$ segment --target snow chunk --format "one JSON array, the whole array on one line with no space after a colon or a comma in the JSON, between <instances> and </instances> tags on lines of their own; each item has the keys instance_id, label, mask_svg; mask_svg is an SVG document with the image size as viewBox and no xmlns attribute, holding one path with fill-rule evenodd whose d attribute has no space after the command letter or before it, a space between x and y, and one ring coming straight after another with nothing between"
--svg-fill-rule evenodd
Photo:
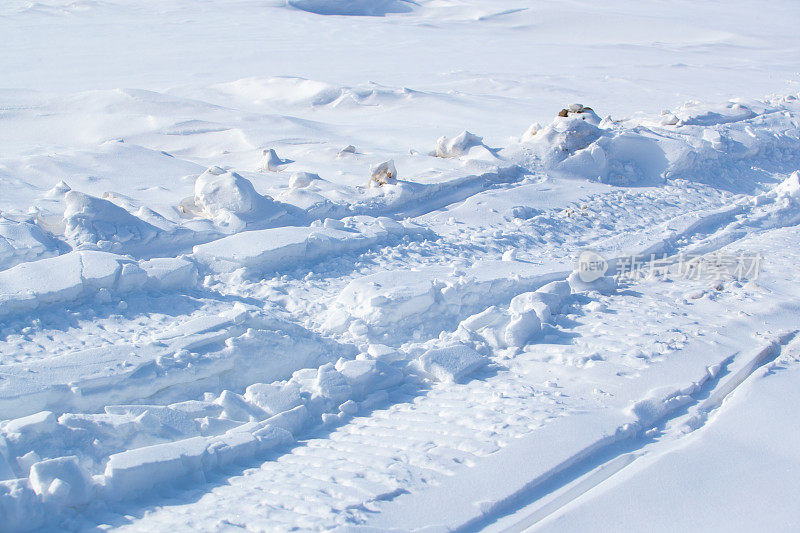
<instances>
[{"instance_id":1,"label":"snow chunk","mask_svg":"<svg viewBox=\"0 0 800 533\"><path fill-rule=\"evenodd\" d=\"M615 277L611 276L603 276L591 282L586 282L581 279L579 272L574 272L568 277L567 281L574 292L596 291L602 294L607 294L616 291L618 285Z\"/></svg>"},{"instance_id":2,"label":"snow chunk","mask_svg":"<svg viewBox=\"0 0 800 533\"><path fill-rule=\"evenodd\" d=\"M332 402L333 404L338 405L350 398L352 394L352 388L343 375L335 369L333 364L327 363L319 367L314 385L314 391L321 397Z\"/></svg>"},{"instance_id":3,"label":"snow chunk","mask_svg":"<svg viewBox=\"0 0 800 533\"><path fill-rule=\"evenodd\" d=\"M31 487L36 494L40 495L45 502L53 501L63 506L73 506L83 504L89 501L93 494L93 485L89 476L80 466L75 455L42 461L31 465L29 480Z\"/></svg>"},{"instance_id":4,"label":"snow chunk","mask_svg":"<svg viewBox=\"0 0 800 533\"><path fill-rule=\"evenodd\" d=\"M369 392L386 389L400 383L403 377L402 371L392 367L381 361L375 360L351 360L343 363L340 369L341 373L352 388L354 396L358 399L365 397Z\"/></svg>"},{"instance_id":5,"label":"snow chunk","mask_svg":"<svg viewBox=\"0 0 800 533\"><path fill-rule=\"evenodd\" d=\"M224 390L215 402L223 408L222 416L225 418L245 422L255 420L262 420L268 416L263 410L247 401L244 397L229 390Z\"/></svg>"},{"instance_id":6,"label":"snow chunk","mask_svg":"<svg viewBox=\"0 0 800 533\"><path fill-rule=\"evenodd\" d=\"M148 278L147 283L149 287L157 289L175 289L193 287L197 282L198 274L197 269L194 263L182 258L154 258L140 263L140 267L146 272Z\"/></svg>"},{"instance_id":7,"label":"snow chunk","mask_svg":"<svg viewBox=\"0 0 800 533\"><path fill-rule=\"evenodd\" d=\"M217 212L224 211L236 214L248 214L254 211L257 207L259 196L250 182L236 173L223 170L219 167L211 167L197 178L195 185L195 201L196 205L212 215Z\"/></svg>"},{"instance_id":8,"label":"snow chunk","mask_svg":"<svg viewBox=\"0 0 800 533\"><path fill-rule=\"evenodd\" d=\"M442 158L458 157L466 154L471 147L482 145L483 138L473 134L465 130L455 137L451 139L445 136L440 137L437 142L436 156Z\"/></svg>"},{"instance_id":9,"label":"snow chunk","mask_svg":"<svg viewBox=\"0 0 800 533\"><path fill-rule=\"evenodd\" d=\"M409 316L418 314L430 308L435 304L438 291L432 280L421 271L402 271L380 272L353 280L345 287L337 298L337 302L352 316L364 320L367 324L385 326L401 321Z\"/></svg>"},{"instance_id":10,"label":"snow chunk","mask_svg":"<svg viewBox=\"0 0 800 533\"><path fill-rule=\"evenodd\" d=\"M43 411L24 417L11 420L4 427L5 433L13 433L22 434L27 437L52 433L55 430L57 421L53 413L49 411Z\"/></svg>"},{"instance_id":11,"label":"snow chunk","mask_svg":"<svg viewBox=\"0 0 800 533\"><path fill-rule=\"evenodd\" d=\"M579 150L586 148L601 137L604 132L598 126L579 117L559 117L548 125L532 135L525 136L521 141L531 143L537 153L542 159L546 166L550 167L562 161Z\"/></svg>"},{"instance_id":12,"label":"snow chunk","mask_svg":"<svg viewBox=\"0 0 800 533\"><path fill-rule=\"evenodd\" d=\"M488 359L466 345L456 345L451 347L429 350L418 358L419 367L425 372L431 375L439 381L450 382L456 382L488 363Z\"/></svg>"},{"instance_id":13,"label":"snow chunk","mask_svg":"<svg viewBox=\"0 0 800 533\"><path fill-rule=\"evenodd\" d=\"M263 152L263 158L259 168L260 171L267 171L278 172L284 169L286 165L287 165L293 161L281 159L274 149L265 149Z\"/></svg>"},{"instance_id":14,"label":"snow chunk","mask_svg":"<svg viewBox=\"0 0 800 533\"><path fill-rule=\"evenodd\" d=\"M775 187L774 191L777 195L778 198L789 198L800 202L800 171L795 171L787 178L777 186Z\"/></svg>"},{"instance_id":15,"label":"snow chunk","mask_svg":"<svg viewBox=\"0 0 800 533\"><path fill-rule=\"evenodd\" d=\"M388 184L395 184L397 181L397 173L393 159L373 167L371 170L371 175L369 185L371 187L379 187Z\"/></svg>"},{"instance_id":16,"label":"snow chunk","mask_svg":"<svg viewBox=\"0 0 800 533\"><path fill-rule=\"evenodd\" d=\"M337 157L337 158L341 158L349 154L355 154L357 151L356 147L352 145L349 145L344 148L338 152Z\"/></svg>"},{"instance_id":17,"label":"snow chunk","mask_svg":"<svg viewBox=\"0 0 800 533\"><path fill-rule=\"evenodd\" d=\"M504 332L504 339L507 346L512 347L520 347L524 346L541 332L541 322L535 310L533 310L517 315L512 315L511 319Z\"/></svg>"},{"instance_id":18,"label":"snow chunk","mask_svg":"<svg viewBox=\"0 0 800 533\"><path fill-rule=\"evenodd\" d=\"M247 401L257 406L270 415L274 415L294 408L302 404L302 399L300 395L300 388L298 384L292 382L286 383L278 383L277 382L269 384L259 383L248 386L245 392L244 397Z\"/></svg>"},{"instance_id":19,"label":"snow chunk","mask_svg":"<svg viewBox=\"0 0 800 533\"><path fill-rule=\"evenodd\" d=\"M72 189L65 181L61 180L45 194L47 198L57 199L62 197Z\"/></svg>"}]
</instances>

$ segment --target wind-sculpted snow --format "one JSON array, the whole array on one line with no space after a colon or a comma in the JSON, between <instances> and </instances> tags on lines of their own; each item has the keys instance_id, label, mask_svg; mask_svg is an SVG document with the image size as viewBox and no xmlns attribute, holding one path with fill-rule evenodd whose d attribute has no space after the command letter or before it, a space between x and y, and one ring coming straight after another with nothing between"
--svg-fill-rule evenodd
<instances>
[{"instance_id":1,"label":"wind-sculpted snow","mask_svg":"<svg viewBox=\"0 0 800 533\"><path fill-rule=\"evenodd\" d=\"M65 227L64 238L76 247L87 245L94 245L105 251L118 253L122 251L139 252L147 248L160 232L158 228L132 215L124 209L107 200L97 198L75 191L68 191L65 196L66 207L64 214Z\"/></svg>"},{"instance_id":2,"label":"wind-sculpted snow","mask_svg":"<svg viewBox=\"0 0 800 533\"><path fill-rule=\"evenodd\" d=\"M716 421L716 413L740 387L797 364L800 242L800 105L794 87L798 42L791 2L779 0L754 23L749 4L628 3L388 0L146 1L142 2L49 0L33 4L12 0L0 6L4 84L0 101L0 529L181 531L238 528L256 531L525 530L580 505L598 489L611 490L647 455L672 453Z\"/></svg>"},{"instance_id":3,"label":"wind-sculpted snow","mask_svg":"<svg viewBox=\"0 0 800 533\"><path fill-rule=\"evenodd\" d=\"M28 262L57 255L63 249L63 245L37 225L29 222L18 222L0 217L0 271L21 263Z\"/></svg>"}]
</instances>

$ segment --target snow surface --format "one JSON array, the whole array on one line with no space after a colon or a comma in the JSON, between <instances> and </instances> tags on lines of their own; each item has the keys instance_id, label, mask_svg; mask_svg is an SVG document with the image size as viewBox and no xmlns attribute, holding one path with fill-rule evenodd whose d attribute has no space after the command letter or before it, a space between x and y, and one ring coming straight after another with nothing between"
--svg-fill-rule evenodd
<instances>
[{"instance_id":1,"label":"snow surface","mask_svg":"<svg viewBox=\"0 0 800 533\"><path fill-rule=\"evenodd\" d=\"M270 531L551 530L796 530L797 401L800 234L799 6L787 0L756 6L746 2L520 2L516 0L301 0L235 1L9 0L0 5L0 73L0 530ZM711 261L757 259L758 269L738 276L726 271L647 271L652 258L675 268L697 255ZM604 269L589 280L575 261L588 250ZM615 277L633 255L643 263L642 277Z\"/></svg>"}]
</instances>

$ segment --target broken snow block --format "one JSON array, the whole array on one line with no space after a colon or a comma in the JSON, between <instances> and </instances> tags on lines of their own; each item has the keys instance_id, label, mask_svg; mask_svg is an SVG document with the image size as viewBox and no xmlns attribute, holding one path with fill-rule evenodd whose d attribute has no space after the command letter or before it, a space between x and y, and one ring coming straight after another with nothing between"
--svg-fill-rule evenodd
<instances>
[{"instance_id":1,"label":"broken snow block","mask_svg":"<svg viewBox=\"0 0 800 533\"><path fill-rule=\"evenodd\" d=\"M778 198L783 198L796 200L800 200L800 171L796 171L774 188L774 192L776 193Z\"/></svg>"},{"instance_id":2,"label":"broken snow block","mask_svg":"<svg viewBox=\"0 0 800 533\"><path fill-rule=\"evenodd\" d=\"M295 383L287 383L275 382L270 384L258 383L248 386L244 395L244 399L257 406L270 415L278 414L298 406L302 404L302 399L300 393L300 387Z\"/></svg>"},{"instance_id":3,"label":"broken snow block","mask_svg":"<svg viewBox=\"0 0 800 533\"><path fill-rule=\"evenodd\" d=\"M192 262L183 258L166 258L154 258L149 260L143 261L139 264L147 275L147 283L149 287L157 289L175 289L192 287L197 283L198 277L197 266Z\"/></svg>"},{"instance_id":4,"label":"broken snow block","mask_svg":"<svg viewBox=\"0 0 800 533\"><path fill-rule=\"evenodd\" d=\"M265 149L263 152L263 156L262 161L259 167L259 171L266 171L279 172L292 161L281 159L277 154L274 149Z\"/></svg>"},{"instance_id":5,"label":"broken snow block","mask_svg":"<svg viewBox=\"0 0 800 533\"><path fill-rule=\"evenodd\" d=\"M429 350L418 358L418 364L422 371L430 375L439 381L448 382L458 382L464 377L487 364L489 360L467 345L456 345L451 347Z\"/></svg>"},{"instance_id":6,"label":"broken snow block","mask_svg":"<svg viewBox=\"0 0 800 533\"><path fill-rule=\"evenodd\" d=\"M338 158L341 158L346 155L351 154L355 154L356 150L355 146L351 145L348 145L348 146L339 151L337 155Z\"/></svg>"},{"instance_id":7,"label":"broken snow block","mask_svg":"<svg viewBox=\"0 0 800 533\"><path fill-rule=\"evenodd\" d=\"M45 502L53 501L65 506L80 505L89 501L93 491L92 481L88 475L79 465L75 456L69 456L37 462L31 466L29 478L30 485L36 494L40 495Z\"/></svg>"},{"instance_id":8,"label":"broken snow block","mask_svg":"<svg viewBox=\"0 0 800 533\"><path fill-rule=\"evenodd\" d=\"M108 498L120 500L137 491L147 490L163 483L168 483L202 469L202 459L209 441L203 437L193 437L188 439L127 450L110 456L104 470L105 482L104 489Z\"/></svg>"},{"instance_id":9,"label":"broken snow block","mask_svg":"<svg viewBox=\"0 0 800 533\"><path fill-rule=\"evenodd\" d=\"M482 144L482 138L467 131L464 131L452 139L444 136L438 139L437 143L436 156L442 158L458 157L466 154L471 148Z\"/></svg>"},{"instance_id":10,"label":"broken snow block","mask_svg":"<svg viewBox=\"0 0 800 533\"><path fill-rule=\"evenodd\" d=\"M524 142L529 140L539 132L543 128L539 122L534 122L523 134L521 140Z\"/></svg>"},{"instance_id":11,"label":"broken snow block","mask_svg":"<svg viewBox=\"0 0 800 533\"><path fill-rule=\"evenodd\" d=\"M378 187L383 185L396 183L397 177L397 172L393 160L390 160L372 168L369 186L372 187Z\"/></svg>"},{"instance_id":12,"label":"broken snow block","mask_svg":"<svg viewBox=\"0 0 800 533\"><path fill-rule=\"evenodd\" d=\"M531 342L541 331L541 321L535 310L531 310L518 315L513 315L504 332L504 340L507 346L512 347L522 347Z\"/></svg>"},{"instance_id":13,"label":"broken snow block","mask_svg":"<svg viewBox=\"0 0 800 533\"><path fill-rule=\"evenodd\" d=\"M57 423L55 415L49 411L43 411L20 418L14 419L7 422L4 428L6 433L17 433L29 436L34 436L52 433L56 428Z\"/></svg>"}]
</instances>

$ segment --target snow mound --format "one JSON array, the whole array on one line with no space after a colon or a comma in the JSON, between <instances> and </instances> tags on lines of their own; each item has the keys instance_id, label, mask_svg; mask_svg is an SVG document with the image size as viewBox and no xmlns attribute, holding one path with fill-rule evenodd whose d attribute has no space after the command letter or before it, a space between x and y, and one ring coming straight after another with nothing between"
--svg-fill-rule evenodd
<instances>
[{"instance_id":1,"label":"snow mound","mask_svg":"<svg viewBox=\"0 0 800 533\"><path fill-rule=\"evenodd\" d=\"M449 347L429 350L418 358L419 368L439 381L450 382L458 382L466 376L482 367L488 363L488 359L466 345L458 345Z\"/></svg>"},{"instance_id":2,"label":"snow mound","mask_svg":"<svg viewBox=\"0 0 800 533\"><path fill-rule=\"evenodd\" d=\"M483 145L483 138L473 134L465 130L452 139L445 136L440 137L437 142L437 147L435 155L442 158L459 157L467 154L471 147Z\"/></svg>"},{"instance_id":3,"label":"snow mound","mask_svg":"<svg viewBox=\"0 0 800 533\"><path fill-rule=\"evenodd\" d=\"M135 253L142 250L159 235L160 229L142 220L110 201L72 190L66 193L64 218L65 228L65 239L76 248L92 248L115 253Z\"/></svg>"},{"instance_id":4,"label":"snow mound","mask_svg":"<svg viewBox=\"0 0 800 533\"><path fill-rule=\"evenodd\" d=\"M555 118L552 123L532 134L531 129L523 136L522 141L530 143L535 152L541 159L546 167L550 168L555 166L577 152L588 147L606 133L605 131L590 121L584 120L580 117L569 116Z\"/></svg>"},{"instance_id":5,"label":"snow mound","mask_svg":"<svg viewBox=\"0 0 800 533\"><path fill-rule=\"evenodd\" d=\"M521 140L541 162L545 170L559 176L594 180L621 186L654 185L662 182L669 163L657 135L642 129L626 130L609 120L601 121L594 111L579 104L574 104L568 109L563 109L553 122L544 128L535 123L523 135Z\"/></svg>"},{"instance_id":6,"label":"snow mound","mask_svg":"<svg viewBox=\"0 0 800 533\"><path fill-rule=\"evenodd\" d=\"M296 172L291 175L289 182L289 187L292 189L300 189L308 187L313 181L321 179L317 174L306 172Z\"/></svg>"},{"instance_id":7,"label":"snow mound","mask_svg":"<svg viewBox=\"0 0 800 533\"><path fill-rule=\"evenodd\" d=\"M58 255L60 249L63 244L42 230L39 226L26 222L16 222L0 216L0 270L4 270L21 263Z\"/></svg>"},{"instance_id":8,"label":"snow mound","mask_svg":"<svg viewBox=\"0 0 800 533\"><path fill-rule=\"evenodd\" d=\"M362 16L384 16L391 13L406 13L412 11L412 3L404 0L289 0L289 5L301 10L316 14L323 15Z\"/></svg>"},{"instance_id":9,"label":"snow mound","mask_svg":"<svg viewBox=\"0 0 800 533\"><path fill-rule=\"evenodd\" d=\"M195 191L194 202L199 211L199 215L212 219L216 225L234 232L244 229L248 223L273 220L285 214L285 210L270 198L258 194L250 181L235 172L227 171L219 167L211 167L197 178L195 182Z\"/></svg>"},{"instance_id":10,"label":"snow mound","mask_svg":"<svg viewBox=\"0 0 800 533\"><path fill-rule=\"evenodd\" d=\"M616 290L618 286L616 278L612 276L603 276L591 281L585 281L581 278L581 274L577 271L570 274L567 281L574 292L582 292L595 291L604 294L612 293Z\"/></svg>"}]
</instances>

